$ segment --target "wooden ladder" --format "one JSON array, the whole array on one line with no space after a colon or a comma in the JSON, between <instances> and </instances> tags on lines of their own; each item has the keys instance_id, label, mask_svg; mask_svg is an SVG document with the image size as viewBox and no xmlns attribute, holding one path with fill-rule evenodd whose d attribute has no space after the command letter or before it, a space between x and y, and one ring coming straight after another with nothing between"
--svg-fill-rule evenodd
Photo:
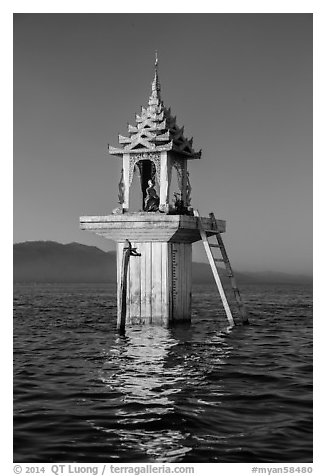
<instances>
[{"instance_id":1,"label":"wooden ladder","mask_svg":"<svg viewBox=\"0 0 326 476\"><path fill-rule=\"evenodd\" d=\"M249 323L246 310L240 294L230 262L223 242L221 234L218 230L216 219L213 213L209 214L214 229L205 230L202 223L201 217L198 210L194 210L194 216L198 217L198 222L200 234L202 239L209 263L211 267L214 278L230 325L234 326L235 324L221 281L216 263L219 262L223 262L226 269L227 275L230 279L231 284L239 310L243 324L247 324ZM217 243L210 243L207 234L208 232L213 234L216 238ZM222 258L216 258L213 253L213 249L218 249L221 254Z\"/></svg>"}]
</instances>

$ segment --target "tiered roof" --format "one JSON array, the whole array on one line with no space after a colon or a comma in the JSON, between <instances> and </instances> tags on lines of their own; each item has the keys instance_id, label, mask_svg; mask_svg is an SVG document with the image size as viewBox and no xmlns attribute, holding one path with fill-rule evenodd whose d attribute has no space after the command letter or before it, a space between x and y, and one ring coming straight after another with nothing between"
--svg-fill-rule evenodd
<instances>
[{"instance_id":1,"label":"tiered roof","mask_svg":"<svg viewBox=\"0 0 326 476\"><path fill-rule=\"evenodd\" d=\"M129 137L119 135L119 142L123 148L116 148L109 145L109 153L113 155L120 156L126 153L135 153L165 151L173 151L185 159L197 159L201 157L201 151L195 152L192 146L193 139L188 140L184 135L184 127L179 128L176 123L176 117L171 115L171 108L167 109L164 105L160 93L161 89L158 76L158 61L156 55L155 66L155 73L152 85L152 89L147 108L142 107L140 115L136 114L136 125L128 125Z\"/></svg>"}]
</instances>

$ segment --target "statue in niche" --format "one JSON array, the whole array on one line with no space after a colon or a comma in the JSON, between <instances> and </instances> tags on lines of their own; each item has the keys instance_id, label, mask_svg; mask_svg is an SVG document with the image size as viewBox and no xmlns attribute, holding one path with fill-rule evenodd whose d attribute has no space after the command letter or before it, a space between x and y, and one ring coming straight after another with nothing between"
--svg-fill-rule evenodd
<instances>
[{"instance_id":1,"label":"statue in niche","mask_svg":"<svg viewBox=\"0 0 326 476\"><path fill-rule=\"evenodd\" d=\"M146 189L146 195L144 203L144 211L150 212L154 212L158 211L159 207L159 198L156 191L154 187L154 183L152 180L148 180L148 186Z\"/></svg>"}]
</instances>

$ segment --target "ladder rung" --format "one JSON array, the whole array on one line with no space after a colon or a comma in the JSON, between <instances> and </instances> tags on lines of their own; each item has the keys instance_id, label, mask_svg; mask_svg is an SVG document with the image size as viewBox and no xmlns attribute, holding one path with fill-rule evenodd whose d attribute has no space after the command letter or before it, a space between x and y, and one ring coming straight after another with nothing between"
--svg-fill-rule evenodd
<instances>
[{"instance_id":1,"label":"ladder rung","mask_svg":"<svg viewBox=\"0 0 326 476\"><path fill-rule=\"evenodd\" d=\"M220 246L216 244L211 244L210 242L210 247L219 248L220 248Z\"/></svg>"},{"instance_id":2,"label":"ladder rung","mask_svg":"<svg viewBox=\"0 0 326 476\"><path fill-rule=\"evenodd\" d=\"M224 262L224 259L220 259L214 258L214 261L217 262Z\"/></svg>"},{"instance_id":3,"label":"ladder rung","mask_svg":"<svg viewBox=\"0 0 326 476\"><path fill-rule=\"evenodd\" d=\"M215 229L216 230L212 229L205 229L203 230L207 233L215 233L215 234L219 233L219 231Z\"/></svg>"}]
</instances>

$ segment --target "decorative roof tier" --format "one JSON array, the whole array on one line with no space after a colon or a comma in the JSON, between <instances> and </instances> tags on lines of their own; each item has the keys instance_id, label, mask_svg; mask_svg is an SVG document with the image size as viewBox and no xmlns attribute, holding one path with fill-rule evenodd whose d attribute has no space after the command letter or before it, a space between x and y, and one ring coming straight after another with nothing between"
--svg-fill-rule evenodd
<instances>
[{"instance_id":1,"label":"decorative roof tier","mask_svg":"<svg viewBox=\"0 0 326 476\"><path fill-rule=\"evenodd\" d=\"M164 151L172 151L186 159L199 159L201 156L201 151L195 152L192 146L193 138L189 140L184 136L184 127L179 128L176 123L176 117L171 115L171 109L165 107L161 98L160 91L161 90L158 75L158 61L156 54L155 67L155 73L152 85L152 89L147 108L141 107L141 114L136 114L136 125L128 125L129 137L119 135L119 143L124 147L120 148L113 147L109 145L109 153L113 155L120 156L127 153L153 152Z\"/></svg>"}]
</instances>

